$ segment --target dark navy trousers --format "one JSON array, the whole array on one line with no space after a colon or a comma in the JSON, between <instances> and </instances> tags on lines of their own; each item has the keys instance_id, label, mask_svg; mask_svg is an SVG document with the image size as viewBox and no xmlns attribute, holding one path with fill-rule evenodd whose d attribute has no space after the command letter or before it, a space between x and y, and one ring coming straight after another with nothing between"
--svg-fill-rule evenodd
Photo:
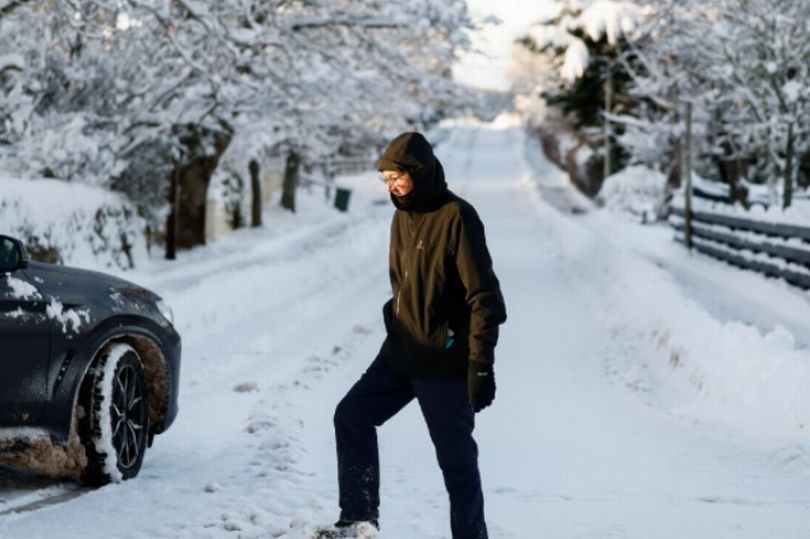
<instances>
[{"instance_id":1,"label":"dark navy trousers","mask_svg":"<svg viewBox=\"0 0 810 539\"><path fill-rule=\"evenodd\" d=\"M452 537L456 539L487 539L483 497L477 461L477 446L472 436L474 425L474 414L468 399L466 381L462 379L431 379L403 377L392 372L379 355L338 405L334 417L337 447L340 507L342 520L376 520L379 516L379 460L376 428L393 416L415 397L419 404L433 442L450 500Z\"/></svg>"}]
</instances>

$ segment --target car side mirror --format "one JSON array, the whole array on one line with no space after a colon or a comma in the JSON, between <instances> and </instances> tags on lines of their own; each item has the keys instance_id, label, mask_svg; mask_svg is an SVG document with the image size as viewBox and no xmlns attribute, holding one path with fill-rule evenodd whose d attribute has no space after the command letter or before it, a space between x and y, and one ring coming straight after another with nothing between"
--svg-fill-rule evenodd
<instances>
[{"instance_id":1,"label":"car side mirror","mask_svg":"<svg viewBox=\"0 0 810 539\"><path fill-rule=\"evenodd\" d=\"M20 240L7 236L0 235L0 273L5 273L27 268L30 261L30 257L27 250L24 245Z\"/></svg>"}]
</instances>

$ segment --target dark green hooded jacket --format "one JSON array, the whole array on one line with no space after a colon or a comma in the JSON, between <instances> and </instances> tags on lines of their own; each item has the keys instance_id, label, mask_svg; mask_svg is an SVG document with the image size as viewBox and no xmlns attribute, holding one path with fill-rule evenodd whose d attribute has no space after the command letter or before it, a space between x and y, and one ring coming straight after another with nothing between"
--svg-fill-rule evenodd
<instances>
[{"instance_id":1,"label":"dark green hooded jacket","mask_svg":"<svg viewBox=\"0 0 810 539\"><path fill-rule=\"evenodd\" d=\"M405 197L391 196L396 209L391 226L389 266L393 297L383 308L388 334L381 351L382 357L393 371L404 376L427 378L459 378L467 376L468 360L492 365L499 327L506 319L505 305L486 244L483 225L472 205L448 190L442 167L425 138L420 133L403 133L391 142L377 163L378 170L397 170L410 172L415 188Z\"/></svg>"}]
</instances>

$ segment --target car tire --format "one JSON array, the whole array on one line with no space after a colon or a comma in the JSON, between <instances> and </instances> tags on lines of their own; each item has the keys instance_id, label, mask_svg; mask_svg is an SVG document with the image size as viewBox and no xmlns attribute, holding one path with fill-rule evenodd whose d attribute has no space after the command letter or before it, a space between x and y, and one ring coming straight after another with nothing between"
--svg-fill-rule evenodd
<instances>
[{"instance_id":1,"label":"car tire","mask_svg":"<svg viewBox=\"0 0 810 539\"><path fill-rule=\"evenodd\" d=\"M83 413L79 413L78 432L88 460L81 479L88 485L99 486L112 482L117 482L135 477L140 470L149 437L149 412L146 379L141 361L136 351L127 344L113 343L101 351L84 379L80 393L80 405Z\"/></svg>"}]
</instances>

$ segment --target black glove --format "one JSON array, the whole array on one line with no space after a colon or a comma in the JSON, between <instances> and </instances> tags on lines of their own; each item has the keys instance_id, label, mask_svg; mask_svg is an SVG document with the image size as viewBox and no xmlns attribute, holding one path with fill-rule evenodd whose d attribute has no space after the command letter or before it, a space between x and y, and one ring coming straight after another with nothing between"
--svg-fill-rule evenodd
<instances>
[{"instance_id":1,"label":"black glove","mask_svg":"<svg viewBox=\"0 0 810 539\"><path fill-rule=\"evenodd\" d=\"M468 370L468 390L469 400L473 409L476 413L493 403L496 388L494 376L493 365L471 361L470 360Z\"/></svg>"}]
</instances>

